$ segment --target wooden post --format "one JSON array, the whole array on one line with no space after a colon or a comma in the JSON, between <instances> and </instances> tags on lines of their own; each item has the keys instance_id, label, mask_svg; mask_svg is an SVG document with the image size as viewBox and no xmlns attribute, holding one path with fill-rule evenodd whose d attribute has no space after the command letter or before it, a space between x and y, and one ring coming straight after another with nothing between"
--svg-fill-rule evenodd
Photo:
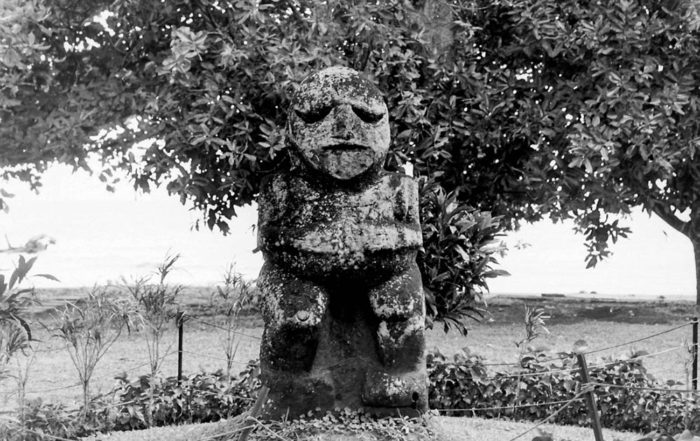
<instances>
[{"instance_id":1,"label":"wooden post","mask_svg":"<svg viewBox=\"0 0 700 441\"><path fill-rule=\"evenodd\" d=\"M692 329L692 339L693 343L691 356L693 356L691 377L693 390L698 390L698 383L697 379L698 371L698 358L699 354L698 341L698 320L700 316L700 199L692 203L690 222L686 223L680 231L685 234L690 239L693 249L695 266L696 288L696 301L695 310L693 315L694 321ZM695 170L698 169L696 165Z\"/></svg>"},{"instance_id":2,"label":"wooden post","mask_svg":"<svg viewBox=\"0 0 700 441\"><path fill-rule=\"evenodd\" d=\"M594 392L592 390L586 394L586 399L590 417L592 422L595 438L596 441L603 441L602 429L597 408L596 400ZM582 379L584 383L589 383L590 381L587 364L584 354L578 352L577 357L581 372Z\"/></svg>"},{"instance_id":3,"label":"wooden post","mask_svg":"<svg viewBox=\"0 0 700 441\"><path fill-rule=\"evenodd\" d=\"M179 311L178 310L176 321L178 328L178 365L177 372L178 384L181 384L182 380L183 356L183 345L184 323L184 313Z\"/></svg>"},{"instance_id":4,"label":"wooden post","mask_svg":"<svg viewBox=\"0 0 700 441\"><path fill-rule=\"evenodd\" d=\"M692 390L698 390L698 316L695 316L692 331L692 339L693 343L692 352L693 361L692 366Z\"/></svg>"}]
</instances>

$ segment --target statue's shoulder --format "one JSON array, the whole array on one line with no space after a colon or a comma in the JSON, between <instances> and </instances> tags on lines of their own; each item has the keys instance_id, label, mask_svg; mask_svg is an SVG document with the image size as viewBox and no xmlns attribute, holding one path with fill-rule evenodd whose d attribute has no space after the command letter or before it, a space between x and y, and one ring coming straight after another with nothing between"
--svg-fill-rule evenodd
<instances>
[{"instance_id":1,"label":"statue's shoulder","mask_svg":"<svg viewBox=\"0 0 700 441\"><path fill-rule=\"evenodd\" d=\"M275 174L270 174L262 178L261 183L261 191L270 191L281 186L286 186L286 182L288 179L288 174L284 173L273 173Z\"/></svg>"},{"instance_id":2,"label":"statue's shoulder","mask_svg":"<svg viewBox=\"0 0 700 441\"><path fill-rule=\"evenodd\" d=\"M415 199L417 204L418 192L418 181L412 177L401 173L385 172L381 177L379 181L378 186L385 191L389 191L393 194L397 195L400 199L411 200Z\"/></svg>"},{"instance_id":3,"label":"statue's shoulder","mask_svg":"<svg viewBox=\"0 0 700 441\"><path fill-rule=\"evenodd\" d=\"M405 174L401 173L393 172L383 172L380 178L380 185L387 186L408 191L418 191L418 181L414 178Z\"/></svg>"},{"instance_id":4,"label":"statue's shoulder","mask_svg":"<svg viewBox=\"0 0 700 441\"><path fill-rule=\"evenodd\" d=\"M287 193L289 192L290 184L290 176L286 173L277 173L275 174L269 175L264 178L261 183L260 202L272 202L272 203L287 199Z\"/></svg>"},{"instance_id":5,"label":"statue's shoulder","mask_svg":"<svg viewBox=\"0 0 700 441\"><path fill-rule=\"evenodd\" d=\"M288 185L286 176L282 173L265 176L261 182L260 191L258 198L258 210L259 222L261 225L271 222L275 222L282 217L287 205L288 197Z\"/></svg>"},{"instance_id":6,"label":"statue's shoulder","mask_svg":"<svg viewBox=\"0 0 700 441\"><path fill-rule=\"evenodd\" d=\"M395 219L412 224L417 224L419 217L419 196L418 181L412 177L404 174L387 172L382 175L379 184L380 190L385 196L390 198L394 213Z\"/></svg>"}]
</instances>

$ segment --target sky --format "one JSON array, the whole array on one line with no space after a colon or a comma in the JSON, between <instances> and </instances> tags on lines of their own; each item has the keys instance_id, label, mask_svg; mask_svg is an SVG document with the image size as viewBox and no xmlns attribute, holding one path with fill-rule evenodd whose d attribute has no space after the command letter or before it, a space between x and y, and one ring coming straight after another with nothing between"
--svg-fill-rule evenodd
<instances>
[{"instance_id":1,"label":"sky","mask_svg":"<svg viewBox=\"0 0 700 441\"><path fill-rule=\"evenodd\" d=\"M137 193L126 183L110 194L98 180L84 172L72 174L66 166L53 166L45 175L43 188L38 195L33 193L22 184L12 183L1 185L15 193L15 198L9 199L10 211L6 214L0 213L0 249L6 248L5 235L12 246L20 246L33 236L46 233L57 241L39 255L33 273L50 273L61 281L54 282L40 278L30 279L35 286L65 288L115 282L121 279L152 275L155 268L167 255L180 254L180 259L169 281L189 285L207 286L219 284L227 267L231 264L248 279L255 279L262 264L261 253L252 253L257 243L253 228L257 215L255 206L242 207L231 224L231 232L227 237L216 231L192 229L198 215L161 189L145 195ZM655 217L636 211L628 221L634 232L629 239L622 239L613 246L614 255L591 270L585 270L585 249L582 236L574 234L571 224L553 224L547 221L527 225L503 238L510 251L500 261L502 268L510 272L510 276L493 279L489 285L492 293L533 295L550 294L617 296L695 298L693 255L689 240ZM17 253L0 253L0 273L8 274L17 258Z\"/></svg>"}]
</instances>

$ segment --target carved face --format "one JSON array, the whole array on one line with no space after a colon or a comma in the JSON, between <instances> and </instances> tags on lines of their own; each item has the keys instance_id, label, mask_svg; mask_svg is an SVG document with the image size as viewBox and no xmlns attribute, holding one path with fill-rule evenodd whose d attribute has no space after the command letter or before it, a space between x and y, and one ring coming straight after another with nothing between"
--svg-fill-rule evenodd
<instances>
[{"instance_id":1,"label":"carved face","mask_svg":"<svg viewBox=\"0 0 700 441\"><path fill-rule=\"evenodd\" d=\"M292 138L298 152L312 168L339 180L349 180L361 174L377 164L381 164L389 148L390 138L387 108L378 89L370 82L351 69L342 67L333 67L321 71L304 80L292 101L289 123Z\"/></svg>"}]
</instances>

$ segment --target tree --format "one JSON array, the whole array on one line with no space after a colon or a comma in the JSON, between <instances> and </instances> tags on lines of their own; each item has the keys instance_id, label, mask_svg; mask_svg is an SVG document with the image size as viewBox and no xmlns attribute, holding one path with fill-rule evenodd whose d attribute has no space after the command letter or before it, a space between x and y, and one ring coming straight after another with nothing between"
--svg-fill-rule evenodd
<instances>
[{"instance_id":1,"label":"tree","mask_svg":"<svg viewBox=\"0 0 700 441\"><path fill-rule=\"evenodd\" d=\"M480 0L370 1L242 0L180 0L161 2L138 0L44 0L40 14L18 13L22 41L0 27L0 43L21 52L21 65L0 57L3 102L0 108L0 134L12 153L0 156L0 168L11 170L56 159L87 169L86 157L94 153L104 160L99 177L109 183L114 168L127 170L139 189L166 182L168 190L201 210L207 226L225 231L237 207L255 200L262 177L288 166L283 130L288 101L297 81L314 69L334 64L348 65L370 76L387 95L394 145L385 165L393 170L410 161L415 175L477 213L491 212L505 228L514 228L522 220L574 218L588 240L590 266L608 254L607 245L629 231L606 213L624 213L639 204L689 233L698 229L685 227L670 215L699 205L693 185L696 169L697 119L698 11L692 1ZM473 274L436 272L427 264L422 270L429 286L441 286L444 299L470 299L475 293L465 280L483 282L484 265L464 267ZM457 251L448 255L490 265L495 256L479 248L471 255ZM423 263L436 261L426 254ZM437 275L455 283L442 283ZM438 319L451 311L440 310Z\"/></svg>"}]
</instances>

